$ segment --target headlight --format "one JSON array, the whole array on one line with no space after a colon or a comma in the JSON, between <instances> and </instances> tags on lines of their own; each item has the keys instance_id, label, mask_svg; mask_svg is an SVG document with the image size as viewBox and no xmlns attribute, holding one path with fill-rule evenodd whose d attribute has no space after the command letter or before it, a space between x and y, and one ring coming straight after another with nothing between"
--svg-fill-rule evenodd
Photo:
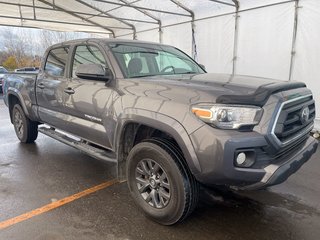
<instances>
[{"instance_id":1,"label":"headlight","mask_svg":"<svg viewBox=\"0 0 320 240\"><path fill-rule=\"evenodd\" d=\"M192 112L198 117L205 122L213 125L219 128L226 129L238 129L244 126L253 126L259 123L263 112L260 107L244 105L234 105L212 104L201 104L192 106Z\"/></svg>"}]
</instances>

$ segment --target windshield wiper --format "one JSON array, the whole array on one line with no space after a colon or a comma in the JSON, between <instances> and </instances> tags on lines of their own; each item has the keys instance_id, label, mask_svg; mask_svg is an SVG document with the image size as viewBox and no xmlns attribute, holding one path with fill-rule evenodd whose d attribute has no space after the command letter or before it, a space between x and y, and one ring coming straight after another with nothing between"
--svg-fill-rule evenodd
<instances>
[{"instance_id":1,"label":"windshield wiper","mask_svg":"<svg viewBox=\"0 0 320 240\"><path fill-rule=\"evenodd\" d=\"M189 71L188 72L176 73L177 74L197 74L200 72Z\"/></svg>"},{"instance_id":2,"label":"windshield wiper","mask_svg":"<svg viewBox=\"0 0 320 240\"><path fill-rule=\"evenodd\" d=\"M200 74L199 72L189 71L187 72L176 73L172 73L164 74L166 73L160 74L152 74L142 75L132 76L129 78L141 78L145 77L160 76L169 76L183 74Z\"/></svg>"},{"instance_id":3,"label":"windshield wiper","mask_svg":"<svg viewBox=\"0 0 320 240\"><path fill-rule=\"evenodd\" d=\"M151 74L147 75L142 75L132 76L129 78L141 78L146 77L157 76L157 74Z\"/></svg>"}]
</instances>

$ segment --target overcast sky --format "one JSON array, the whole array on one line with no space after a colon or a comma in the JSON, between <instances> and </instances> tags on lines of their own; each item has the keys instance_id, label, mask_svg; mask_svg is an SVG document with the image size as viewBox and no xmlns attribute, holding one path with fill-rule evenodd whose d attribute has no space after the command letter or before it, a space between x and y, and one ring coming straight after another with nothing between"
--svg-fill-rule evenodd
<instances>
[{"instance_id":1,"label":"overcast sky","mask_svg":"<svg viewBox=\"0 0 320 240\"><path fill-rule=\"evenodd\" d=\"M5 38L4 40L5 35L3 33L8 29L14 33L17 37L30 42L30 44L37 45L41 45L41 42L43 35L41 34L43 30L39 29L28 28L16 27L6 27L0 26L0 50L4 50L4 46ZM81 38L96 37L101 37L98 35L85 33L73 32L70 32L66 33L66 38L69 39ZM44 30L47 31L55 33L54 32L54 31ZM23 37L27 35L28 37L26 40L25 37ZM39 52L38 54L43 54ZM28 40L28 39L32 39L33 40Z\"/></svg>"}]
</instances>

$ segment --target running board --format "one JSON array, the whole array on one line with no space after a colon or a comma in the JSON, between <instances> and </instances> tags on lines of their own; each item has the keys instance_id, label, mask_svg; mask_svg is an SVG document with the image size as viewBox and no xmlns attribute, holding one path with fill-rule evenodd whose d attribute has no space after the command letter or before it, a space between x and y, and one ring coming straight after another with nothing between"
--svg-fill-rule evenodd
<instances>
[{"instance_id":1,"label":"running board","mask_svg":"<svg viewBox=\"0 0 320 240\"><path fill-rule=\"evenodd\" d=\"M61 132L58 132L52 128L51 128L42 127L37 130L40 132L63 143L75 148L87 154L88 155L97 159L115 163L117 161L114 155L110 151L95 147L87 144L78 140L72 138L66 135Z\"/></svg>"}]
</instances>

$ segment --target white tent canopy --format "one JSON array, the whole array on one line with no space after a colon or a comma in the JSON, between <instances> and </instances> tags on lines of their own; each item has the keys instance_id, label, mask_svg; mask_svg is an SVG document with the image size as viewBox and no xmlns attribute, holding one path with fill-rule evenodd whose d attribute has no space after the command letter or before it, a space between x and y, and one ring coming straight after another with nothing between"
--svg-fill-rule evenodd
<instances>
[{"instance_id":1,"label":"white tent canopy","mask_svg":"<svg viewBox=\"0 0 320 240\"><path fill-rule=\"evenodd\" d=\"M199 62L205 65L209 72L231 73L247 75L253 75L279 79L285 81L299 80L305 82L313 91L317 106L317 117L316 128L320 130L320 93L317 88L320 71L319 63L320 55L320 0L180 0L57 0L0 0L0 25L37 28L64 31L77 31L93 33L106 37L127 38L160 42L175 45L194 57Z\"/></svg>"},{"instance_id":2,"label":"white tent canopy","mask_svg":"<svg viewBox=\"0 0 320 240\"><path fill-rule=\"evenodd\" d=\"M210 17L214 13L223 10L227 12L234 12L236 0L226 0L222 1L206 0L178 0L113 0L17 0L0 1L0 24L15 26L34 27L65 31L75 30L76 25L78 31L81 30L88 32L102 33L104 34L108 33L114 37L127 34L136 35L136 32L140 32L148 29L161 29L161 26L185 22L192 20L195 15L203 17Z\"/></svg>"}]
</instances>

